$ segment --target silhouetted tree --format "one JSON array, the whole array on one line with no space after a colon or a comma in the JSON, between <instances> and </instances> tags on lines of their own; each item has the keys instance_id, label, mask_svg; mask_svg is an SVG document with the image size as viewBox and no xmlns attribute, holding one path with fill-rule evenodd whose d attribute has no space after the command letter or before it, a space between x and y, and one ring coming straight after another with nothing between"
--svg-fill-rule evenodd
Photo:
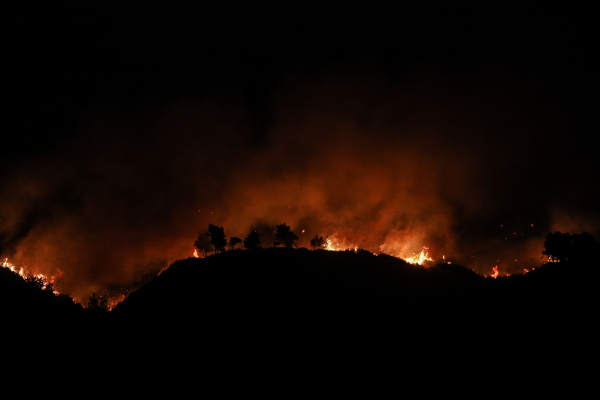
<instances>
[{"instance_id":1,"label":"silhouetted tree","mask_svg":"<svg viewBox=\"0 0 600 400\"><path fill-rule=\"evenodd\" d=\"M261 243L259 234L255 231L252 231L243 241L244 248L248 249L249 250L254 250L260 248Z\"/></svg>"},{"instance_id":2,"label":"silhouetted tree","mask_svg":"<svg viewBox=\"0 0 600 400\"><path fill-rule=\"evenodd\" d=\"M320 237L319 238L317 234L311 241L310 244L313 249L319 248L323 248L325 244L325 240L322 236Z\"/></svg>"},{"instance_id":3,"label":"silhouetted tree","mask_svg":"<svg viewBox=\"0 0 600 400\"><path fill-rule=\"evenodd\" d=\"M568 259L570 250L571 240L568 233L563 234L558 231L554 233L548 233L545 238L544 246L545 250L541 254L546 255L552 260L555 261L563 261Z\"/></svg>"},{"instance_id":4,"label":"silhouetted tree","mask_svg":"<svg viewBox=\"0 0 600 400\"><path fill-rule=\"evenodd\" d=\"M200 253L205 257L206 257L207 252L212 251L213 249L211 242L209 238L205 233L201 231L198 236L197 240L195 241L194 246L198 251Z\"/></svg>"},{"instance_id":5,"label":"silhouetted tree","mask_svg":"<svg viewBox=\"0 0 600 400\"><path fill-rule=\"evenodd\" d=\"M598 245L593 236L584 231L581 235L577 234L569 235L569 233L564 233L558 232L552 233L548 233L545 238L543 254L556 261L591 261L593 257L598 250Z\"/></svg>"},{"instance_id":6,"label":"silhouetted tree","mask_svg":"<svg viewBox=\"0 0 600 400\"><path fill-rule=\"evenodd\" d=\"M53 284L47 281L46 278L40 276L30 275L25 279L26 282L40 290L43 290L48 292L53 293Z\"/></svg>"},{"instance_id":7,"label":"silhouetted tree","mask_svg":"<svg viewBox=\"0 0 600 400\"><path fill-rule=\"evenodd\" d=\"M97 312L107 312L108 310L108 303L107 299L105 295L100 296L96 296L95 292L93 295L89 296L88 309Z\"/></svg>"},{"instance_id":8,"label":"silhouetted tree","mask_svg":"<svg viewBox=\"0 0 600 400\"><path fill-rule=\"evenodd\" d=\"M242 239L235 237L231 237L229 241L228 245L231 250L235 248L236 245L242 242Z\"/></svg>"},{"instance_id":9,"label":"silhouetted tree","mask_svg":"<svg viewBox=\"0 0 600 400\"><path fill-rule=\"evenodd\" d=\"M291 231L289 226L284 223L281 225L277 225L276 238L279 241L284 243L286 247L290 247L295 246L295 241L298 240L298 236Z\"/></svg>"},{"instance_id":10,"label":"silhouetted tree","mask_svg":"<svg viewBox=\"0 0 600 400\"><path fill-rule=\"evenodd\" d=\"M53 283L49 282L45 282L44 290L48 292L49 292L53 293L54 289L53 288Z\"/></svg>"},{"instance_id":11,"label":"silhouetted tree","mask_svg":"<svg viewBox=\"0 0 600 400\"><path fill-rule=\"evenodd\" d=\"M40 290L43 290L45 285L45 280L41 277L39 277L34 275L30 275L24 280L27 282L33 286L34 286Z\"/></svg>"},{"instance_id":12,"label":"silhouetted tree","mask_svg":"<svg viewBox=\"0 0 600 400\"><path fill-rule=\"evenodd\" d=\"M224 251L225 247L227 244L226 236L224 233L224 228L215 226L216 225L209 224L209 228L207 233L204 233L211 238L210 242L213 246L215 250L215 254L220 251Z\"/></svg>"}]
</instances>

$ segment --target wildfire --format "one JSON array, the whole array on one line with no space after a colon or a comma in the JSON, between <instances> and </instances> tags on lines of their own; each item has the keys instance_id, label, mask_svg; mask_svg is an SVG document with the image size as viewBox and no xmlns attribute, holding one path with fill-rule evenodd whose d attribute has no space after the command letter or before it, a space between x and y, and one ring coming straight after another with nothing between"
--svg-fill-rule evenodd
<instances>
[{"instance_id":1,"label":"wildfire","mask_svg":"<svg viewBox=\"0 0 600 400\"><path fill-rule=\"evenodd\" d=\"M21 277L25 279L27 277L26 276L22 267L17 271L16 267L12 264L8 262L8 258L5 258L5 259L2 265L5 268L7 268L21 276Z\"/></svg>"},{"instance_id":2,"label":"wildfire","mask_svg":"<svg viewBox=\"0 0 600 400\"><path fill-rule=\"evenodd\" d=\"M354 250L355 252L358 250L358 246L354 245L348 245L345 239L340 239L332 236L328 236L325 241L325 245L324 249L331 251L339 251Z\"/></svg>"},{"instance_id":3,"label":"wildfire","mask_svg":"<svg viewBox=\"0 0 600 400\"><path fill-rule=\"evenodd\" d=\"M414 255L411 257L403 258L405 261L414 264L422 265L424 261L434 261L433 259L429 257L428 252L429 248L427 247L423 247L422 251L418 254Z\"/></svg>"},{"instance_id":4,"label":"wildfire","mask_svg":"<svg viewBox=\"0 0 600 400\"><path fill-rule=\"evenodd\" d=\"M195 258L199 258L198 250L195 248L193 253L193 257Z\"/></svg>"},{"instance_id":5,"label":"wildfire","mask_svg":"<svg viewBox=\"0 0 600 400\"><path fill-rule=\"evenodd\" d=\"M493 267L493 272L490 276L494 278L497 278L499 274L498 270L498 266Z\"/></svg>"},{"instance_id":6,"label":"wildfire","mask_svg":"<svg viewBox=\"0 0 600 400\"><path fill-rule=\"evenodd\" d=\"M50 284L54 285L54 275L48 279L45 275L41 274L34 274L28 275L21 266L18 268L9 262L7 257L4 261L1 267L9 269L20 276L24 279L33 278L41 279L44 283L43 287L44 289ZM54 289L53 293L58 296L59 292Z\"/></svg>"},{"instance_id":7,"label":"wildfire","mask_svg":"<svg viewBox=\"0 0 600 400\"><path fill-rule=\"evenodd\" d=\"M341 251L352 250L356 252L358 251L358 246L351 244L350 245L346 239L340 239L334 236L327 236L325 243L325 250L334 251ZM426 261L435 261L429 256L428 252L429 248L424 246L420 253L414 255L409 257L404 256L401 254L389 254L395 257L402 259L409 263L421 265ZM383 243L379 248L378 254L388 254L386 251L387 245Z\"/></svg>"}]
</instances>

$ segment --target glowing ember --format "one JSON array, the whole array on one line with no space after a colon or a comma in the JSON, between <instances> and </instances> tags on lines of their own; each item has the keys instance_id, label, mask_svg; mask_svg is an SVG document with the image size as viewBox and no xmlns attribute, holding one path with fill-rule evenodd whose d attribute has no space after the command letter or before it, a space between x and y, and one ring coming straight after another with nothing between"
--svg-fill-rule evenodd
<instances>
[{"instance_id":1,"label":"glowing ember","mask_svg":"<svg viewBox=\"0 0 600 400\"><path fill-rule=\"evenodd\" d=\"M198 258L199 258L198 250L195 248L193 253L193 257Z\"/></svg>"}]
</instances>

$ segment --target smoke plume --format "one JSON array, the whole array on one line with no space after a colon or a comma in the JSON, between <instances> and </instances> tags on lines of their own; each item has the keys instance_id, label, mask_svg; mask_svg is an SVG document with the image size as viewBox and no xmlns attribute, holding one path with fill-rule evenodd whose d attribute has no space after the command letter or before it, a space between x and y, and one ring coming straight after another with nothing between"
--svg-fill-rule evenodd
<instances>
[{"instance_id":1,"label":"smoke plume","mask_svg":"<svg viewBox=\"0 0 600 400\"><path fill-rule=\"evenodd\" d=\"M488 275L496 264L502 272L515 273L542 263L543 236L552 229L588 229L592 235L599 219L580 206L578 215L586 224L573 223L567 197L559 190L569 179L547 155L560 150L560 142L549 142L546 125L532 123L538 116L502 85L458 89L437 75L419 74L406 83L373 75L359 77L333 73L291 79L268 100L268 124L258 123L252 108L234 94L202 100L182 100L117 115L108 111L92 110L72 137L50 152L20 159L7 167L2 179L3 194L0 200L0 251L15 264L56 278L58 290L83 301L93 292L122 293L177 260L191 256L195 238L211 224L223 225L228 236L246 237L253 229L260 232L264 246L273 243L268 231L285 221L300 238L297 245L308 247L313 236L331 236L348 246L409 256L427 246L433 259L450 258ZM587 198L586 187L571 187L571 197Z\"/></svg>"}]
</instances>

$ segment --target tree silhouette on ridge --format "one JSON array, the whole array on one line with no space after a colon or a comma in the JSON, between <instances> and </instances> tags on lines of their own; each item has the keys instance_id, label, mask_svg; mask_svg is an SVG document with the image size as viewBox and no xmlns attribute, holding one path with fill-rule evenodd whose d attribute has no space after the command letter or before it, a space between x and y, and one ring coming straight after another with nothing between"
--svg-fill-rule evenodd
<instances>
[{"instance_id":1,"label":"tree silhouette on ridge","mask_svg":"<svg viewBox=\"0 0 600 400\"><path fill-rule=\"evenodd\" d=\"M224 230L223 226L219 227L211 224L209 224L208 232L204 234L211 238L210 243L214 246L215 254L219 252L223 252L227 244L226 235L224 234Z\"/></svg>"},{"instance_id":2,"label":"tree silhouette on ridge","mask_svg":"<svg viewBox=\"0 0 600 400\"><path fill-rule=\"evenodd\" d=\"M254 250L260 248L261 243L259 234L255 231L252 231L243 241L244 248L250 250Z\"/></svg>"},{"instance_id":3,"label":"tree silhouette on ridge","mask_svg":"<svg viewBox=\"0 0 600 400\"><path fill-rule=\"evenodd\" d=\"M287 248L295 246L295 241L298 240L298 236L290 230L290 226L288 226L284 223L281 225L277 225L276 238L279 241L284 243Z\"/></svg>"},{"instance_id":4,"label":"tree silhouette on ridge","mask_svg":"<svg viewBox=\"0 0 600 400\"><path fill-rule=\"evenodd\" d=\"M229 241L228 246L231 249L229 250L233 250L237 244L242 243L242 239L241 239L237 237L231 237Z\"/></svg>"}]
</instances>

